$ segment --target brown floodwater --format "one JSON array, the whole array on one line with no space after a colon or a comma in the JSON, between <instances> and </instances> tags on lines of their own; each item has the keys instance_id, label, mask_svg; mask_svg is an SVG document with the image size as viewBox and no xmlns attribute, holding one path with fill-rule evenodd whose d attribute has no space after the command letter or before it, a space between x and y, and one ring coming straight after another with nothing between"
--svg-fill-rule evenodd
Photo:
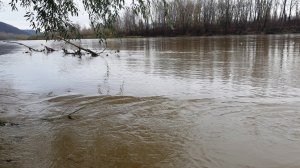
<instances>
[{"instance_id":1,"label":"brown floodwater","mask_svg":"<svg viewBox=\"0 0 300 168\"><path fill-rule=\"evenodd\" d=\"M26 168L87 167L91 168L106 167L136 168L141 167L162 167L231 168L300 168L300 35L255 35L249 36L186 37L174 38L109 39L107 48L101 56L94 58L84 54L81 58L63 54L60 50L53 53L26 53L27 49L21 46L0 43L0 168ZM58 49L63 47L72 48L61 43L50 41L22 41L23 43L36 48L42 48L42 43ZM82 40L81 45L97 50L102 51L95 40Z\"/></svg>"}]
</instances>

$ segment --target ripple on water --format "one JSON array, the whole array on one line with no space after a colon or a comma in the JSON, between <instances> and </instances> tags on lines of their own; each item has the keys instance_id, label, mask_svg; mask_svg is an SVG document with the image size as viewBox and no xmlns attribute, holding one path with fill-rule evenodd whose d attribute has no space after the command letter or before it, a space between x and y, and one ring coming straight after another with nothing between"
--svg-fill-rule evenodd
<instances>
[{"instance_id":1,"label":"ripple on water","mask_svg":"<svg viewBox=\"0 0 300 168\"><path fill-rule=\"evenodd\" d=\"M0 132L0 167L204 167L215 168L234 167L238 168L299 167L300 146L299 91L299 57L295 53L299 51L299 35L293 35L286 41L284 36L265 36L261 38L257 36L198 38L171 38L164 41L153 39L124 40L120 46L122 53L118 56L92 58L62 57L60 52L48 55L34 53L31 55L21 54L21 50L15 53L1 55L0 66ZM40 41L26 41L31 45L40 46ZM238 40L243 40L243 45L236 45ZM295 46L290 46L289 41L295 42ZM105 62L109 64L109 72L106 68ZM87 46L92 41L82 43ZM191 43L196 45L183 45Z\"/></svg>"}]
</instances>

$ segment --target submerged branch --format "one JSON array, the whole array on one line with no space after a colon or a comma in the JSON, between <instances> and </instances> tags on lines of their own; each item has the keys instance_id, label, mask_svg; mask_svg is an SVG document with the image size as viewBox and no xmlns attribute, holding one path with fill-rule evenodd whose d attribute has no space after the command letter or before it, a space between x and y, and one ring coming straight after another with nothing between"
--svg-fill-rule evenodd
<instances>
[{"instance_id":1,"label":"submerged branch","mask_svg":"<svg viewBox=\"0 0 300 168\"><path fill-rule=\"evenodd\" d=\"M81 107L80 107L74 111L68 114L67 116L69 119L73 119L72 116L74 114L85 108L85 106Z\"/></svg>"},{"instance_id":2,"label":"submerged branch","mask_svg":"<svg viewBox=\"0 0 300 168\"><path fill-rule=\"evenodd\" d=\"M67 40L62 37L58 36L59 39L77 48L78 48L78 50L74 52L70 52L67 50L63 48L62 51L63 49L64 54L69 55L67 54L76 55L82 55L82 50L90 54L91 54L92 57L96 57L105 52L105 51L107 47L105 45L105 48L99 53L98 53L86 48L84 48ZM1 42L16 44L27 47L30 51L40 52L44 52L50 53L56 51L58 51L57 50L42 44L43 47L44 45L44 49L40 50L36 49L24 44L19 42L9 41L3 41Z\"/></svg>"},{"instance_id":3,"label":"submerged branch","mask_svg":"<svg viewBox=\"0 0 300 168\"><path fill-rule=\"evenodd\" d=\"M99 55L103 53L104 53L107 48L107 45L105 45L105 47L99 54L98 52Z\"/></svg>"},{"instance_id":4,"label":"submerged branch","mask_svg":"<svg viewBox=\"0 0 300 168\"><path fill-rule=\"evenodd\" d=\"M82 55L81 50L82 49L78 49L78 50L74 52L70 52L64 48L62 49L65 55L77 55L81 56Z\"/></svg>"},{"instance_id":5,"label":"submerged branch","mask_svg":"<svg viewBox=\"0 0 300 168\"><path fill-rule=\"evenodd\" d=\"M45 48L46 52L49 53L56 51L58 51L54 49L42 44Z\"/></svg>"},{"instance_id":6,"label":"submerged branch","mask_svg":"<svg viewBox=\"0 0 300 168\"><path fill-rule=\"evenodd\" d=\"M62 40L67 43L79 49L80 50L86 51L86 52L90 53L92 57L96 57L100 55L99 54L89 49L84 48L71 42L67 40L62 37L58 36L59 39Z\"/></svg>"},{"instance_id":7,"label":"submerged branch","mask_svg":"<svg viewBox=\"0 0 300 168\"><path fill-rule=\"evenodd\" d=\"M35 49L22 43L10 41L1 41L7 43L16 44L27 47L30 51L41 52L45 51L43 50L41 50Z\"/></svg>"}]
</instances>

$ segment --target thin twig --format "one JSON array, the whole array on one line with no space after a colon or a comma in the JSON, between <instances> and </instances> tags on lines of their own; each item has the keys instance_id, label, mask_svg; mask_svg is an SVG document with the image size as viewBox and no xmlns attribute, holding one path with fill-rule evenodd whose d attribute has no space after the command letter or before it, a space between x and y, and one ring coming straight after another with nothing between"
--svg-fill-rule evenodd
<instances>
[{"instance_id":1,"label":"thin twig","mask_svg":"<svg viewBox=\"0 0 300 168\"><path fill-rule=\"evenodd\" d=\"M35 49L22 43L10 41L2 41L2 42L16 44L27 47L30 51L41 52L45 51L43 50L41 50Z\"/></svg>"},{"instance_id":2,"label":"thin twig","mask_svg":"<svg viewBox=\"0 0 300 168\"><path fill-rule=\"evenodd\" d=\"M107 48L107 42L105 42L105 46L103 50L99 53L97 54L99 55L103 53L104 53Z\"/></svg>"},{"instance_id":3,"label":"thin twig","mask_svg":"<svg viewBox=\"0 0 300 168\"><path fill-rule=\"evenodd\" d=\"M67 115L69 119L72 119L72 115L76 113L86 107L84 106L82 107L81 107L72 112Z\"/></svg>"}]
</instances>

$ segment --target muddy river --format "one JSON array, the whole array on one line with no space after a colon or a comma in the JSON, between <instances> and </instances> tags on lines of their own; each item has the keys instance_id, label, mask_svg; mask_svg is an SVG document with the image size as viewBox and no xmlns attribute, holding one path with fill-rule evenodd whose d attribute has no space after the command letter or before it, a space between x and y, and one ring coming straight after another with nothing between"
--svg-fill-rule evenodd
<instances>
[{"instance_id":1,"label":"muddy river","mask_svg":"<svg viewBox=\"0 0 300 168\"><path fill-rule=\"evenodd\" d=\"M64 55L61 50L49 54L35 52L27 53L27 47L0 42L0 168L7 168L96 168L103 167L138 168L169 167L184 168L300 168L300 35L260 35L256 36L181 37L177 38L108 39L107 48L101 56L92 59L89 55L78 56ZM20 41L25 44L35 48L42 48L42 44L58 49L66 47L71 51L71 47L59 42L47 41ZM80 45L102 51L96 40L82 40Z\"/></svg>"}]
</instances>

